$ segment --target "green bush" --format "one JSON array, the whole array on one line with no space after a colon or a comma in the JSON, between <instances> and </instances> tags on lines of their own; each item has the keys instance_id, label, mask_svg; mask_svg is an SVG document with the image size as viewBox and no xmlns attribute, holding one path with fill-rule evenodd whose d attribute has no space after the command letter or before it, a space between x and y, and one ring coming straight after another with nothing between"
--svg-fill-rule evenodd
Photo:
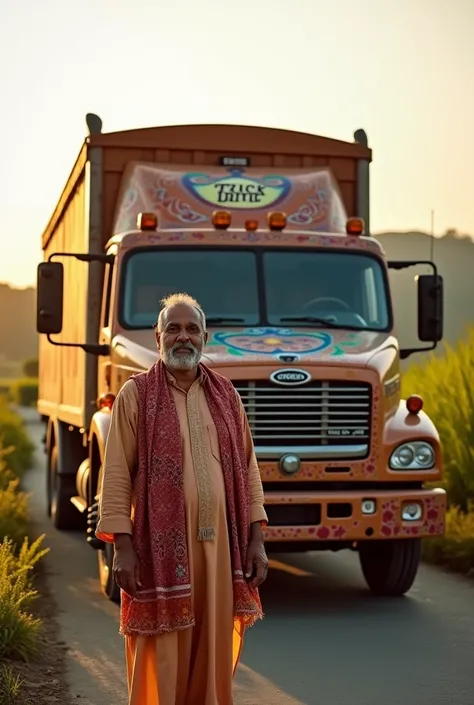
<instances>
[{"instance_id":1,"label":"green bush","mask_svg":"<svg viewBox=\"0 0 474 705\"><path fill-rule=\"evenodd\" d=\"M15 479L9 481L5 488L0 490L0 537L7 538L12 541L14 545L20 546L26 534L28 526L28 496L23 492L19 491L19 480ZM7 468L7 473L11 472ZM4 484L6 483L0 480Z\"/></svg>"},{"instance_id":2,"label":"green bush","mask_svg":"<svg viewBox=\"0 0 474 705\"><path fill-rule=\"evenodd\" d=\"M38 399L38 379L33 377L30 378L26 377L12 382L9 394L11 400L19 406L31 407L35 405Z\"/></svg>"},{"instance_id":3,"label":"green bush","mask_svg":"<svg viewBox=\"0 0 474 705\"><path fill-rule=\"evenodd\" d=\"M473 504L467 514L456 507L451 507L448 511L446 519L446 531L445 536L431 538L424 542L423 551L425 560L431 563L448 567L456 572L467 573L474 570L474 506Z\"/></svg>"},{"instance_id":4,"label":"green bush","mask_svg":"<svg viewBox=\"0 0 474 705\"><path fill-rule=\"evenodd\" d=\"M32 466L34 447L28 435L21 417L10 409L5 401L0 400L0 448L3 448L2 458L9 468L19 477Z\"/></svg>"},{"instance_id":5,"label":"green bush","mask_svg":"<svg viewBox=\"0 0 474 705\"><path fill-rule=\"evenodd\" d=\"M37 378L39 374L39 362L37 358L32 358L27 360L23 364L23 374L27 377L33 378Z\"/></svg>"},{"instance_id":6,"label":"green bush","mask_svg":"<svg viewBox=\"0 0 474 705\"><path fill-rule=\"evenodd\" d=\"M24 470L31 461L32 447L20 418L9 409L5 401L0 403L0 430L10 446L6 448L0 447L0 651L0 705L16 705L24 702L21 679L11 661L17 660L26 661L37 654L40 643L38 638L42 623L31 611L31 604L39 595L33 584L33 570L38 561L50 550L41 548L44 534L31 544L26 536L28 528L28 496L20 490L20 480L15 470Z\"/></svg>"},{"instance_id":7,"label":"green bush","mask_svg":"<svg viewBox=\"0 0 474 705\"><path fill-rule=\"evenodd\" d=\"M474 330L471 330L466 339L458 343L456 347L445 346L445 353L443 357L430 357L427 363L410 367L403 377L403 393L405 397L416 392L424 398L424 409L431 418L439 431L442 444L444 471L443 485L447 491L449 504L460 508L464 512L468 511L469 502L474 500Z\"/></svg>"},{"instance_id":8,"label":"green bush","mask_svg":"<svg viewBox=\"0 0 474 705\"><path fill-rule=\"evenodd\" d=\"M49 549L39 549L44 539L44 534L30 545L28 539L24 539L20 552L17 552L13 542L5 539L0 546L0 659L13 659L27 661L37 652L39 631L41 626L41 621L33 616L29 610L31 604L38 596L38 592L34 589L32 579L32 571L37 562L47 553Z\"/></svg>"},{"instance_id":9,"label":"green bush","mask_svg":"<svg viewBox=\"0 0 474 705\"><path fill-rule=\"evenodd\" d=\"M33 445L30 440L20 417L9 409L7 405L0 400L0 539L7 537L16 545L20 546L27 532L28 522L28 496L20 490L20 477L27 468L31 466L33 450Z\"/></svg>"},{"instance_id":10,"label":"green bush","mask_svg":"<svg viewBox=\"0 0 474 705\"><path fill-rule=\"evenodd\" d=\"M5 459L8 455L0 445L0 492L7 490L9 483L18 479L15 473L11 469L8 465Z\"/></svg>"}]
</instances>

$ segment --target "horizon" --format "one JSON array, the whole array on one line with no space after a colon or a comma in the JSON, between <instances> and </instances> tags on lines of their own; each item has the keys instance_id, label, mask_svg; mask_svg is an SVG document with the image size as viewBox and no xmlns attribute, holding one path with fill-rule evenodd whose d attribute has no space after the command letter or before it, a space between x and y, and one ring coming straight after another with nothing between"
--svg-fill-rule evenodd
<instances>
[{"instance_id":1,"label":"horizon","mask_svg":"<svg viewBox=\"0 0 474 705\"><path fill-rule=\"evenodd\" d=\"M399 231L383 230L376 233L372 232L371 237L388 236L395 235L420 236L431 238L431 233L425 231L413 230ZM467 239L471 240L474 246L474 235L459 232L456 228L452 228L451 230L456 232L447 232L440 234L434 234L433 237L438 240L448 237L454 240L463 240ZM15 285L10 282L0 280L0 286L8 286L10 289L18 291L25 291L29 289L36 289L36 284L19 285Z\"/></svg>"}]
</instances>

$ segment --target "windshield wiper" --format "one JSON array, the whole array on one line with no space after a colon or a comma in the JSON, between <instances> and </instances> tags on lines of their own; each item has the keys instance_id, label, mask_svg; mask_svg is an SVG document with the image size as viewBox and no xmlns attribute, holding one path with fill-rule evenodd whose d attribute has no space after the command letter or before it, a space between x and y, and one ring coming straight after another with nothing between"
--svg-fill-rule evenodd
<instances>
[{"instance_id":1,"label":"windshield wiper","mask_svg":"<svg viewBox=\"0 0 474 705\"><path fill-rule=\"evenodd\" d=\"M206 323L211 325L215 324L230 323L245 323L245 319L240 318L224 317L211 317L206 319Z\"/></svg>"},{"instance_id":2,"label":"windshield wiper","mask_svg":"<svg viewBox=\"0 0 474 705\"><path fill-rule=\"evenodd\" d=\"M344 330L364 331L375 330L375 329L360 325L359 326L347 324L341 324L335 323L326 319L312 316L305 316L303 317L291 317L281 318L279 322L294 322L311 323L323 326L329 328Z\"/></svg>"},{"instance_id":3,"label":"windshield wiper","mask_svg":"<svg viewBox=\"0 0 474 705\"><path fill-rule=\"evenodd\" d=\"M294 316L296 317L284 317L279 320L282 322L304 322L318 324L331 328L346 328L350 326L342 326L338 324L324 318L317 317L311 316L304 316L300 317Z\"/></svg>"}]
</instances>

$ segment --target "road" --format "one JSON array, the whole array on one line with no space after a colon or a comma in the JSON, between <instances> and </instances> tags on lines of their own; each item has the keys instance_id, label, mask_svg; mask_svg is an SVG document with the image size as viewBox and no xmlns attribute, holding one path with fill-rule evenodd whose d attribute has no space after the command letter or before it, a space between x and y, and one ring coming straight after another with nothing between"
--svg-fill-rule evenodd
<instances>
[{"instance_id":1,"label":"road","mask_svg":"<svg viewBox=\"0 0 474 705\"><path fill-rule=\"evenodd\" d=\"M474 581L423 566L415 586L406 598L399 600L378 600L367 594L355 554L344 552L337 555L318 554L274 560L261 596L267 617L249 631L236 681L236 705L474 705ZM27 476L27 488L32 494L32 516L37 528L46 534L51 551L47 559L51 588L58 605L61 637L68 645L68 671L73 695L84 705L126 705L126 688L122 639L118 633L118 607L103 598L98 588L95 552L89 548L81 534L55 532L46 516L44 494L44 453L38 449L36 467ZM42 429L38 423L28 423L31 434L39 448Z\"/></svg>"}]
</instances>

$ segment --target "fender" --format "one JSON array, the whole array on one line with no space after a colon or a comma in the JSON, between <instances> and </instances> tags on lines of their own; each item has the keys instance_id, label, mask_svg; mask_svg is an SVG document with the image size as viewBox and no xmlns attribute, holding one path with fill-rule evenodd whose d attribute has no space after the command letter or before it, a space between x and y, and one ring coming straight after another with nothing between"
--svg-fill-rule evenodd
<instances>
[{"instance_id":1,"label":"fender","mask_svg":"<svg viewBox=\"0 0 474 705\"><path fill-rule=\"evenodd\" d=\"M97 411L92 418L89 431L89 446L91 446L94 439L96 440L98 448L101 464L104 457L105 451L105 447L110 427L111 419L111 413L109 409L102 409Z\"/></svg>"},{"instance_id":2,"label":"fender","mask_svg":"<svg viewBox=\"0 0 474 705\"><path fill-rule=\"evenodd\" d=\"M101 470L103 461L105 454L105 448L110 427L111 419L111 414L110 410L105 408L96 412L92 418L89 430L89 457L90 479L89 484L88 499L89 507L93 503L99 491L101 480Z\"/></svg>"},{"instance_id":3,"label":"fender","mask_svg":"<svg viewBox=\"0 0 474 705\"><path fill-rule=\"evenodd\" d=\"M424 481L442 480L443 465L441 444L438 430L428 415L423 410L416 414L410 414L407 409L405 400L401 400L393 416L386 421L383 434L383 445L385 449L385 456L384 461L387 468L390 455L400 444L416 440L429 442L433 447L435 454L435 468L431 471L423 471L423 477ZM416 479L409 471L404 471L404 476L408 479Z\"/></svg>"},{"instance_id":4,"label":"fender","mask_svg":"<svg viewBox=\"0 0 474 705\"><path fill-rule=\"evenodd\" d=\"M385 439L387 443L392 443L396 445L404 441L414 440L418 439L423 440L430 440L434 445L439 444L439 434L436 427L431 419L423 410L416 414L410 414L406 407L406 400L400 400L398 407L393 415L387 422L385 429Z\"/></svg>"}]
</instances>

